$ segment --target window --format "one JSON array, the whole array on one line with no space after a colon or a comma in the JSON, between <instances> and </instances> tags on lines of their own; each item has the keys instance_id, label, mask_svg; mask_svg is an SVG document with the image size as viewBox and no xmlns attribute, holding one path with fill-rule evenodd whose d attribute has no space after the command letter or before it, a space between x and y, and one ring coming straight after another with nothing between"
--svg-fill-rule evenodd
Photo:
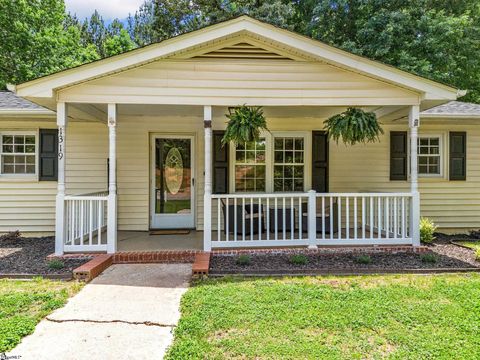
<instances>
[{"instance_id":1,"label":"window","mask_svg":"<svg viewBox=\"0 0 480 360\"><path fill-rule=\"evenodd\" d=\"M236 145L235 154L235 190L238 192L266 192L266 139L262 137L259 141Z\"/></svg>"},{"instance_id":2,"label":"window","mask_svg":"<svg viewBox=\"0 0 480 360\"><path fill-rule=\"evenodd\" d=\"M304 138L286 137L275 137L274 142L274 192L281 192L304 191Z\"/></svg>"},{"instance_id":3,"label":"window","mask_svg":"<svg viewBox=\"0 0 480 360\"><path fill-rule=\"evenodd\" d=\"M442 144L442 140L440 136L420 136L418 140L418 171L419 175L430 176L440 176L442 173L442 150L441 146Z\"/></svg>"},{"instance_id":4,"label":"window","mask_svg":"<svg viewBox=\"0 0 480 360\"><path fill-rule=\"evenodd\" d=\"M0 164L1 162L0 171L1 175L21 174L23 175L28 174L32 175L36 173L36 137L34 133L16 134L7 134L5 133L1 135Z\"/></svg>"},{"instance_id":5,"label":"window","mask_svg":"<svg viewBox=\"0 0 480 360\"><path fill-rule=\"evenodd\" d=\"M278 131L263 133L259 141L230 147L230 159L234 159L230 163L230 185L234 192L297 192L305 191L310 185L309 174L311 170L311 133L304 131Z\"/></svg>"}]
</instances>

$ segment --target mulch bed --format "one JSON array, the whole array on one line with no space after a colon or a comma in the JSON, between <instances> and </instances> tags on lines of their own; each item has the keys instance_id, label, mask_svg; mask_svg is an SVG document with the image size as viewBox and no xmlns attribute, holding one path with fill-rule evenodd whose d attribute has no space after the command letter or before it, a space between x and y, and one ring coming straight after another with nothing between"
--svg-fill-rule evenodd
<instances>
[{"instance_id":1,"label":"mulch bed","mask_svg":"<svg viewBox=\"0 0 480 360\"><path fill-rule=\"evenodd\" d=\"M435 263L422 261L422 254L410 253L376 253L368 254L371 260L371 264L362 264L358 262L359 253L332 253L304 254L308 259L308 263L304 265L295 265L290 262L291 254L250 254L250 265L237 265L238 256L226 255L213 255L210 262L210 274L214 275L229 274L292 274L317 272L334 273L343 273L400 272L445 271L461 271L474 268L480 270L480 262L475 260L474 251L450 243L450 239L442 239L428 247L437 259Z\"/></svg>"},{"instance_id":2,"label":"mulch bed","mask_svg":"<svg viewBox=\"0 0 480 360\"><path fill-rule=\"evenodd\" d=\"M47 256L53 253L55 248L54 237L44 237L28 238L22 237L17 233L12 233L0 237L0 276L4 274L31 275L63 275L72 274L73 269L88 261L90 259L68 259L62 260L65 266L61 269L53 269L48 267Z\"/></svg>"}]
</instances>

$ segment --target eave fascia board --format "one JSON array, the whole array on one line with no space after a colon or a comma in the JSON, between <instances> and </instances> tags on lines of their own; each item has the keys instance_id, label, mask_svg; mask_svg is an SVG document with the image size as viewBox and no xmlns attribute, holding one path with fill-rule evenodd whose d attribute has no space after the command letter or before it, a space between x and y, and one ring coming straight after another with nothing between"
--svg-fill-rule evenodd
<instances>
[{"instance_id":1,"label":"eave fascia board","mask_svg":"<svg viewBox=\"0 0 480 360\"><path fill-rule=\"evenodd\" d=\"M480 119L480 115L460 114L448 113L450 114L420 114L420 118L430 118L453 119L451 120L460 119Z\"/></svg>"}]
</instances>

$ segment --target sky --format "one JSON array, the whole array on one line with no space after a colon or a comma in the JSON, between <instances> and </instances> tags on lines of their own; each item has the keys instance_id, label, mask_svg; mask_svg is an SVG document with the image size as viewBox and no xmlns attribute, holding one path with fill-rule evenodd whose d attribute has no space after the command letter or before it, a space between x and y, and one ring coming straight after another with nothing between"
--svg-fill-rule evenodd
<instances>
[{"instance_id":1,"label":"sky","mask_svg":"<svg viewBox=\"0 0 480 360\"><path fill-rule=\"evenodd\" d=\"M111 20L115 18L123 19L127 17L129 13L133 14L145 0L65 0L67 11L74 13L81 19L88 17L93 13L96 8L105 20Z\"/></svg>"}]
</instances>

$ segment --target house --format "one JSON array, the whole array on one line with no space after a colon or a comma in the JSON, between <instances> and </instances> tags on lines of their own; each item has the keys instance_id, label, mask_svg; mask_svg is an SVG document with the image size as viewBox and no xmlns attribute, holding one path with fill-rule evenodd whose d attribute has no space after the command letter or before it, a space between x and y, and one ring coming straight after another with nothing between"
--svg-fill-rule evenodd
<instances>
[{"instance_id":1,"label":"house","mask_svg":"<svg viewBox=\"0 0 480 360\"><path fill-rule=\"evenodd\" d=\"M11 88L21 99L6 94L20 103L1 112L0 232L18 229L25 233L56 233L56 254L67 252L138 250L157 248L226 248L296 246L389 245L419 245L419 215L431 218L445 231L463 231L479 227L480 203L480 153L479 106L455 102L463 91L349 53L308 38L243 16L116 56L29 81ZM359 107L376 113L385 132L377 143L349 146L328 141L322 121L348 107ZM269 129L257 143L221 146L228 110L243 104L263 107ZM174 234L163 237L148 234L152 230ZM189 234L175 235L177 231L167 229L193 229Z\"/></svg>"}]
</instances>

